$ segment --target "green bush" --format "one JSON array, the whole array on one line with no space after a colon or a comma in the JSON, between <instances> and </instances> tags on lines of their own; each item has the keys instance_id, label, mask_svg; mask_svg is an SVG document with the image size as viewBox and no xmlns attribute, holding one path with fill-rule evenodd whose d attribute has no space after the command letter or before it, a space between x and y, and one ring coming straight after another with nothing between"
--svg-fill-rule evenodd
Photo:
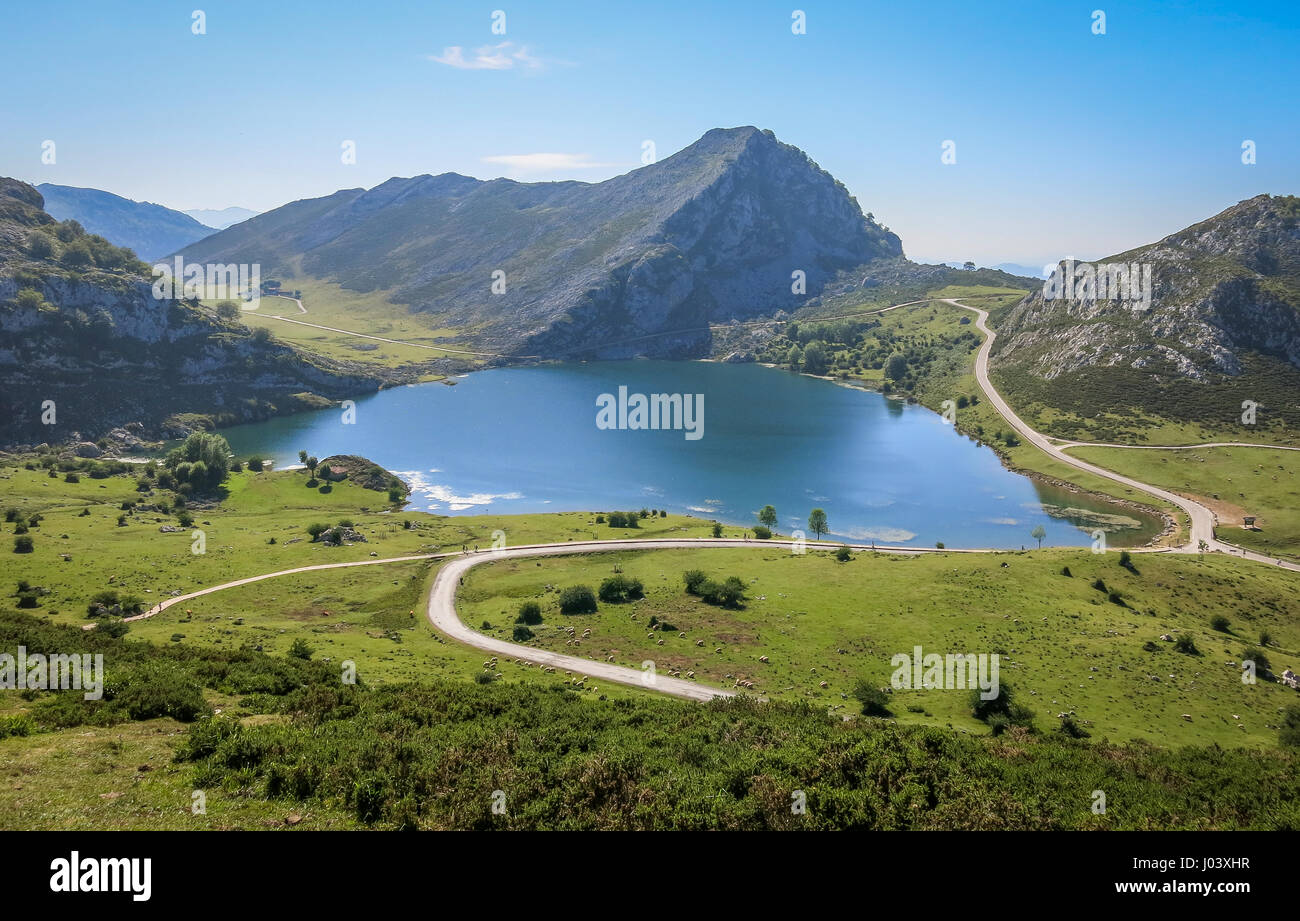
<instances>
[{"instance_id":1,"label":"green bush","mask_svg":"<svg viewBox=\"0 0 1300 921\"><path fill-rule=\"evenodd\" d=\"M529 626L541 624L543 619L540 604L535 601L526 601L520 606L516 623L530 625Z\"/></svg>"},{"instance_id":2,"label":"green bush","mask_svg":"<svg viewBox=\"0 0 1300 921\"><path fill-rule=\"evenodd\" d=\"M532 639L535 635L533 631L523 624L516 624L513 629L512 637L515 642L525 642Z\"/></svg>"},{"instance_id":3,"label":"green bush","mask_svg":"<svg viewBox=\"0 0 1300 921\"><path fill-rule=\"evenodd\" d=\"M763 525L754 525L753 530L756 539L763 540L767 540L772 537L772 533L771 529Z\"/></svg>"},{"instance_id":4,"label":"green bush","mask_svg":"<svg viewBox=\"0 0 1300 921\"><path fill-rule=\"evenodd\" d=\"M848 562L852 557L852 552L850 548L846 546L842 546L836 549L835 556L839 562Z\"/></svg>"},{"instance_id":5,"label":"green bush","mask_svg":"<svg viewBox=\"0 0 1300 921\"><path fill-rule=\"evenodd\" d=\"M862 679L858 679L852 692L853 696L862 706L862 713L867 716L886 717L891 715L888 705L890 696L882 689Z\"/></svg>"},{"instance_id":6,"label":"green bush","mask_svg":"<svg viewBox=\"0 0 1300 921\"><path fill-rule=\"evenodd\" d=\"M1211 618L1210 623L1211 628L1216 631L1226 633L1230 632L1230 621L1225 615L1216 615Z\"/></svg>"},{"instance_id":7,"label":"green bush","mask_svg":"<svg viewBox=\"0 0 1300 921\"><path fill-rule=\"evenodd\" d=\"M697 570L689 570L683 573L684 582L687 593L694 595L699 595L701 588L708 579L707 575L703 571Z\"/></svg>"},{"instance_id":8,"label":"green bush","mask_svg":"<svg viewBox=\"0 0 1300 921\"><path fill-rule=\"evenodd\" d=\"M641 580L620 575L616 575L604 580L599 587L598 594L600 600L609 603L624 603L645 597Z\"/></svg>"},{"instance_id":9,"label":"green bush","mask_svg":"<svg viewBox=\"0 0 1300 921\"><path fill-rule=\"evenodd\" d=\"M560 594L559 603L561 613L567 615L593 613L597 612L597 603L595 594L589 586L570 586L562 590Z\"/></svg>"}]
</instances>

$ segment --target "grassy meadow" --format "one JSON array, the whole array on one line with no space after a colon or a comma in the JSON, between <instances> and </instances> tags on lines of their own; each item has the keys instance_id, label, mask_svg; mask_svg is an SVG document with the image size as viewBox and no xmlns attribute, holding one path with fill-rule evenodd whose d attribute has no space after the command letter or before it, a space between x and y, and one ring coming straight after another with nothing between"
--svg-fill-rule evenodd
<instances>
[{"instance_id":1,"label":"grassy meadow","mask_svg":"<svg viewBox=\"0 0 1300 921\"><path fill-rule=\"evenodd\" d=\"M460 595L461 618L474 626L487 619L505 637L523 601L538 601L544 617L529 645L614 661L634 668L651 659L660 673L677 672L706 684L733 688L737 679L754 681L754 692L775 700L806 701L830 712L851 715L859 709L851 693L859 677L881 688L891 682L890 656L921 646L926 653L999 653L1002 679L1036 712L1039 727L1054 729L1060 713L1071 713L1096 737L1170 744L1276 746L1280 709L1297 701L1295 692L1274 683L1242 684L1238 662L1265 630L1272 638L1267 655L1276 671L1300 665L1300 612L1295 609L1294 575L1222 558L1135 553L1132 570L1119 565L1119 555L1061 550L1016 553L903 556L862 552L841 563L828 551L798 556L777 547L603 553L483 564L470 572ZM987 732L971 715L967 691L895 690L889 707L897 721ZM571 585L597 586L616 572L643 582L646 598L631 603L601 604L595 615L562 615L558 609L558 590ZM684 592L683 572L698 568L717 580L737 575L747 587L742 608L713 606ZM1198 654L1182 654L1160 635L1192 636ZM1215 614L1229 619L1227 633L1210 626ZM565 628L576 630L577 648Z\"/></svg>"}]
</instances>

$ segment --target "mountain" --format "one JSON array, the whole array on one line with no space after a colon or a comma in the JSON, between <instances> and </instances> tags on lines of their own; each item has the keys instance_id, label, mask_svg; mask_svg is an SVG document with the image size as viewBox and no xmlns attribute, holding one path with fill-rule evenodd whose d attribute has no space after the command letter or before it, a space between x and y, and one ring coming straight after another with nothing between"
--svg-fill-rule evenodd
<instances>
[{"instance_id":1,"label":"mountain","mask_svg":"<svg viewBox=\"0 0 1300 921\"><path fill-rule=\"evenodd\" d=\"M995 264L992 268L1014 275L1032 278L1042 278L1045 274L1043 265L1036 265L1017 263L1004 262Z\"/></svg>"},{"instance_id":2,"label":"mountain","mask_svg":"<svg viewBox=\"0 0 1300 921\"><path fill-rule=\"evenodd\" d=\"M260 213L249 209L232 206L217 210L209 209L193 209L182 212L205 226L215 229L223 229L253 217Z\"/></svg>"},{"instance_id":3,"label":"mountain","mask_svg":"<svg viewBox=\"0 0 1300 921\"><path fill-rule=\"evenodd\" d=\"M1230 425L1239 419L1245 399L1260 404L1260 418L1295 426L1300 422L1294 394L1300 391L1300 197L1259 195L1157 242L1098 261L1095 265L1120 263L1150 266L1152 280L1150 309L1135 309L1124 302L1094 297L1048 298L1043 290L1032 292L1000 319L992 361L995 373L1014 392L1019 403L1055 407L1082 420L1100 413L1134 416L1144 412L1204 424ZM1069 437L1076 428L1068 424L1054 426L1053 433Z\"/></svg>"},{"instance_id":4,"label":"mountain","mask_svg":"<svg viewBox=\"0 0 1300 921\"><path fill-rule=\"evenodd\" d=\"M380 382L372 373L320 358L308 359L261 331L255 332L210 310L184 301L154 298L149 267L121 248L71 223L59 223L43 209L43 196L31 185L0 177L0 377L5 387L5 412L0 417L0 444L59 442L107 434L126 440L121 427L150 438L184 431L172 414L197 413L223 423L255 419L376 389Z\"/></svg>"},{"instance_id":5,"label":"mountain","mask_svg":"<svg viewBox=\"0 0 1300 921\"><path fill-rule=\"evenodd\" d=\"M754 127L711 130L689 147L656 163L600 183L484 181L452 173L391 179L370 190L346 189L322 198L294 202L248 220L185 248L183 258L197 262L260 263L263 278L321 277L358 292L385 290L392 301L432 315L440 325L471 330L480 348L515 356L693 356L709 352L709 324L794 308L844 268L903 254L899 239L864 213L846 189L799 150ZM804 272L805 291L792 294L792 272Z\"/></svg>"},{"instance_id":6,"label":"mountain","mask_svg":"<svg viewBox=\"0 0 1300 921\"><path fill-rule=\"evenodd\" d=\"M154 261L211 234L213 230L188 215L155 204L135 201L101 190L44 183L36 187L43 197L46 211L57 220L76 220L90 233L102 236L116 245L132 249L143 260Z\"/></svg>"}]
</instances>

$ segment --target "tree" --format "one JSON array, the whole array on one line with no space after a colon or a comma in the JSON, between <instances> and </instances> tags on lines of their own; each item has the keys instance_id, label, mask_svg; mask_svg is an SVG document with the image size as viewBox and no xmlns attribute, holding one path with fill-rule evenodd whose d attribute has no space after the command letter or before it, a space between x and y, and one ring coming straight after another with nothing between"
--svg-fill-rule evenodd
<instances>
[{"instance_id":1,"label":"tree","mask_svg":"<svg viewBox=\"0 0 1300 921\"><path fill-rule=\"evenodd\" d=\"M1208 543L1204 539L1200 539L1198 542L1198 553L1202 555L1208 551L1209 547Z\"/></svg>"},{"instance_id":2,"label":"tree","mask_svg":"<svg viewBox=\"0 0 1300 921\"><path fill-rule=\"evenodd\" d=\"M299 459L302 464L306 465L309 456L307 450L299 450L298 455Z\"/></svg>"},{"instance_id":3,"label":"tree","mask_svg":"<svg viewBox=\"0 0 1300 921\"><path fill-rule=\"evenodd\" d=\"M974 271L977 265L972 261L966 261L962 267L967 271Z\"/></svg>"},{"instance_id":4,"label":"tree","mask_svg":"<svg viewBox=\"0 0 1300 921\"><path fill-rule=\"evenodd\" d=\"M314 652L314 649L301 637L294 640L288 653L291 657L304 660L309 660Z\"/></svg>"},{"instance_id":5,"label":"tree","mask_svg":"<svg viewBox=\"0 0 1300 921\"><path fill-rule=\"evenodd\" d=\"M600 600L609 603L623 603L642 598L644 594L643 585L641 580L620 575L615 575L604 580L599 587L598 594Z\"/></svg>"},{"instance_id":6,"label":"tree","mask_svg":"<svg viewBox=\"0 0 1300 921\"><path fill-rule=\"evenodd\" d=\"M890 715L888 707L888 697L883 690L869 683L863 679L858 679L851 694L862 704L862 713L869 716L886 717Z\"/></svg>"},{"instance_id":7,"label":"tree","mask_svg":"<svg viewBox=\"0 0 1300 921\"><path fill-rule=\"evenodd\" d=\"M307 531L314 541L318 539L323 533L330 528L327 524L317 522L312 524L307 527Z\"/></svg>"},{"instance_id":8,"label":"tree","mask_svg":"<svg viewBox=\"0 0 1300 921\"><path fill-rule=\"evenodd\" d=\"M1037 524L1031 532L1031 537L1035 538L1038 542L1039 547L1041 550L1042 540L1046 535L1046 531L1042 524Z\"/></svg>"},{"instance_id":9,"label":"tree","mask_svg":"<svg viewBox=\"0 0 1300 921\"><path fill-rule=\"evenodd\" d=\"M797 344L791 347L787 355L787 363L791 371L799 371L803 360L803 352Z\"/></svg>"},{"instance_id":10,"label":"tree","mask_svg":"<svg viewBox=\"0 0 1300 921\"><path fill-rule=\"evenodd\" d=\"M776 510L772 505L768 504L761 509L758 515L759 522L770 529L775 527L778 520Z\"/></svg>"},{"instance_id":11,"label":"tree","mask_svg":"<svg viewBox=\"0 0 1300 921\"><path fill-rule=\"evenodd\" d=\"M905 376L908 370L907 361L904 355L896 352L890 356L885 365L885 375L889 380L897 382Z\"/></svg>"},{"instance_id":12,"label":"tree","mask_svg":"<svg viewBox=\"0 0 1300 921\"><path fill-rule=\"evenodd\" d=\"M217 315L223 319L230 320L237 319L240 313L238 305L233 301L228 299L220 301L216 304L216 309Z\"/></svg>"},{"instance_id":13,"label":"tree","mask_svg":"<svg viewBox=\"0 0 1300 921\"><path fill-rule=\"evenodd\" d=\"M223 436L205 432L192 432L182 444L168 453L164 462L179 483L188 483L196 490L212 489L225 480L229 472L230 456L230 446Z\"/></svg>"},{"instance_id":14,"label":"tree","mask_svg":"<svg viewBox=\"0 0 1300 921\"><path fill-rule=\"evenodd\" d=\"M723 533L723 529L721 524L715 522L712 527L712 536L715 538L721 538Z\"/></svg>"},{"instance_id":15,"label":"tree","mask_svg":"<svg viewBox=\"0 0 1300 921\"><path fill-rule=\"evenodd\" d=\"M824 510L820 508L814 508L811 512L808 519L808 526L809 530L813 530L817 538L820 539L820 535L828 531L828 521L827 516Z\"/></svg>"},{"instance_id":16,"label":"tree","mask_svg":"<svg viewBox=\"0 0 1300 921\"><path fill-rule=\"evenodd\" d=\"M526 601L520 607L516 623L530 625L536 625L542 622L542 615L539 603L535 601Z\"/></svg>"},{"instance_id":17,"label":"tree","mask_svg":"<svg viewBox=\"0 0 1300 921\"><path fill-rule=\"evenodd\" d=\"M597 609L596 595L589 586L571 586L561 590L559 603L561 614L574 614L595 613Z\"/></svg>"},{"instance_id":18,"label":"tree","mask_svg":"<svg viewBox=\"0 0 1300 921\"><path fill-rule=\"evenodd\" d=\"M309 471L310 476L314 479L317 467L319 466L319 460L314 456L310 456L306 459L305 463Z\"/></svg>"},{"instance_id":19,"label":"tree","mask_svg":"<svg viewBox=\"0 0 1300 921\"><path fill-rule=\"evenodd\" d=\"M819 340L814 340L805 347L803 354L803 370L808 373L817 375L824 374L828 367L828 360L824 345Z\"/></svg>"}]
</instances>

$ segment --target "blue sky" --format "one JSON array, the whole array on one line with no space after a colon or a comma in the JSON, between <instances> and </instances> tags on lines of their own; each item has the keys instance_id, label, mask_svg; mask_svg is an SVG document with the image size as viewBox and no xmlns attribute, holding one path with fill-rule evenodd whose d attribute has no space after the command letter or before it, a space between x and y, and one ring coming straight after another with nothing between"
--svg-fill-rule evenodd
<instances>
[{"instance_id":1,"label":"blue sky","mask_svg":"<svg viewBox=\"0 0 1300 921\"><path fill-rule=\"evenodd\" d=\"M486 178L599 180L639 166L643 140L653 140L661 159L716 126L759 125L800 148L847 185L862 207L896 231L915 260L1041 263L1063 257L1098 258L1163 236L1261 192L1300 194L1300 3L1294 2L911 2L766 2L544 3L224 2L193 0L185 3L43 0L6 9L6 51L0 62L0 175L101 189L178 208L245 206L260 210L344 188L372 186L392 176L455 171ZM806 13L807 34L793 35L791 12ZM943 141L955 141L956 164L940 163ZM1241 163L1241 144L1257 144L1257 164ZM206 13L206 34L191 33L194 9ZM341 163L343 141L356 143L356 164ZM56 163L40 162L45 139L56 142ZM492 34L493 10L505 11L505 35ZM1106 12L1105 35L1093 34L1094 9Z\"/></svg>"}]
</instances>

